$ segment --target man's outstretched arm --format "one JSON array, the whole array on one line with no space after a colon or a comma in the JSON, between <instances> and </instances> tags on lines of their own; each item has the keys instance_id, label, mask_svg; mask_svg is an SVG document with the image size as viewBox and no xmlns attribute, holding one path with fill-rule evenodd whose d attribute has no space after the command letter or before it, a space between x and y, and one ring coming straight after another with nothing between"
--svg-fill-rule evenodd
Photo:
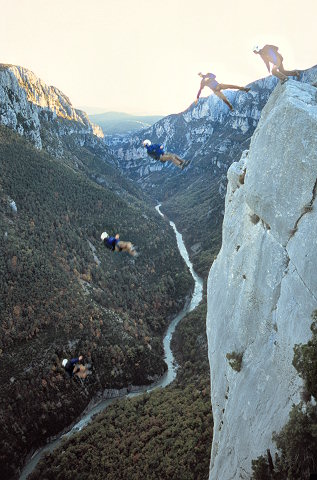
<instances>
[{"instance_id":1,"label":"man's outstretched arm","mask_svg":"<svg viewBox=\"0 0 317 480\"><path fill-rule=\"evenodd\" d=\"M268 59L262 56L261 57L265 64L269 73L271 73L270 68L270 63Z\"/></svg>"},{"instance_id":2,"label":"man's outstretched arm","mask_svg":"<svg viewBox=\"0 0 317 480\"><path fill-rule=\"evenodd\" d=\"M197 94L196 100L198 101L199 98L202 91L204 87L201 85L199 90Z\"/></svg>"}]
</instances>

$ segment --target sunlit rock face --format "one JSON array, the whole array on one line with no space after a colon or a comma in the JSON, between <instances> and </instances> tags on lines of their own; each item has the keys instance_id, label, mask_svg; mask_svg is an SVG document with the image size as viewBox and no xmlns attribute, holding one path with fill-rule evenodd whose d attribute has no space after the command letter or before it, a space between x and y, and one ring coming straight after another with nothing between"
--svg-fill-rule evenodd
<instances>
[{"instance_id":1,"label":"sunlit rock face","mask_svg":"<svg viewBox=\"0 0 317 480\"><path fill-rule=\"evenodd\" d=\"M289 80L286 84L275 89L263 111L257 128L252 138L249 152L244 152L240 161L233 163L229 169L223 230L222 248L211 269L208 282L208 304L207 327L211 373L211 391L214 425L210 479L233 480L250 478L252 460L266 453L267 447L273 452L272 432L281 430L286 422L293 403L299 403L302 382L292 364L294 344L306 343L310 336L311 314L317 307L317 211L315 198L317 191L317 89L310 85ZM242 354L241 371L232 368L226 355L231 353Z\"/></svg>"},{"instance_id":2,"label":"sunlit rock face","mask_svg":"<svg viewBox=\"0 0 317 480\"><path fill-rule=\"evenodd\" d=\"M47 85L32 72L23 67L0 64L0 123L16 131L27 138L39 149L45 147L52 154L58 157L62 156L64 151L62 137L71 137L77 146L94 146L103 144L103 132L99 127L91 123L86 113L73 108L69 99L57 88Z\"/></svg>"}]
</instances>

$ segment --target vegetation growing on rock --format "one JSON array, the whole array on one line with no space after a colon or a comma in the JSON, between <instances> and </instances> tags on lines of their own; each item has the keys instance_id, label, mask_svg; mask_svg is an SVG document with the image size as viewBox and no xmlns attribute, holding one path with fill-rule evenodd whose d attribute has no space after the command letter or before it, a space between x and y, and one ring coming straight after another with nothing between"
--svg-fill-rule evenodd
<instances>
[{"instance_id":1,"label":"vegetation growing on rock","mask_svg":"<svg viewBox=\"0 0 317 480\"><path fill-rule=\"evenodd\" d=\"M278 451L275 456L274 465L270 465L267 457L261 456L252 461L253 480L310 480L310 475L317 472L317 407L316 403L317 393L316 385L317 371L317 311L314 311L312 316L313 322L311 327L312 333L312 338L305 345L296 345L294 348L294 355L293 364L304 381L305 387L308 394L308 399L314 397L313 401L301 402L297 405L294 405L290 413L289 420L280 433L273 434L273 439L276 444Z\"/></svg>"}]
</instances>

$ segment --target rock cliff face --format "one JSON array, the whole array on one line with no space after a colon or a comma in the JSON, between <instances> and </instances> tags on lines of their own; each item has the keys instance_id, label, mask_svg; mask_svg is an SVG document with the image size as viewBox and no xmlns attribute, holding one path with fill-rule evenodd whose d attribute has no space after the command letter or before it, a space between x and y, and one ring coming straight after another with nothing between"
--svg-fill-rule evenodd
<instances>
[{"instance_id":1,"label":"rock cliff face","mask_svg":"<svg viewBox=\"0 0 317 480\"><path fill-rule=\"evenodd\" d=\"M85 112L74 109L69 99L56 87L48 86L28 69L17 66L0 64L0 123L16 131L27 138L39 149L45 148L56 157L61 157L64 153L63 139L71 137L77 146L85 146L103 145L103 132L99 127L91 123Z\"/></svg>"},{"instance_id":2,"label":"rock cliff face","mask_svg":"<svg viewBox=\"0 0 317 480\"><path fill-rule=\"evenodd\" d=\"M292 404L299 402L302 382L292 364L294 344L306 342L310 336L311 313L317 308L317 212L315 199L317 191L317 92L315 87L290 80L284 85L276 88L264 109L258 126L252 138L249 152L245 152L240 160L229 167L222 249L211 269L208 282L208 304L207 327L211 373L211 389L214 425L210 480L250 479L251 460L265 453L268 447L273 451L272 432L281 430L287 420ZM226 354L242 354L241 370L231 368Z\"/></svg>"}]
</instances>

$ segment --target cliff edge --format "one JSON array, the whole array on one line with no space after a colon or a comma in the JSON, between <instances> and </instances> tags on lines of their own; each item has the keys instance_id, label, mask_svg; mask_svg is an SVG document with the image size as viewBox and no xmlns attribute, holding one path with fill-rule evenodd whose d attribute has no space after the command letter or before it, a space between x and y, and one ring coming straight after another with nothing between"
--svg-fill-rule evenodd
<instances>
[{"instance_id":1,"label":"cliff edge","mask_svg":"<svg viewBox=\"0 0 317 480\"><path fill-rule=\"evenodd\" d=\"M294 344L307 342L310 337L311 314L317 307L317 209L315 203L317 188L317 89L310 85L289 80L285 85L276 87L263 111L257 128L252 138L249 152L245 152L239 162L233 163L229 169L222 248L211 269L208 282L208 301L207 328L211 374L211 393L214 422L214 431L211 461L210 479L217 480L249 479L251 474L251 460L265 453L268 447L273 452L272 432L281 430L286 422L293 403L298 403L303 383L292 365Z\"/></svg>"}]
</instances>

